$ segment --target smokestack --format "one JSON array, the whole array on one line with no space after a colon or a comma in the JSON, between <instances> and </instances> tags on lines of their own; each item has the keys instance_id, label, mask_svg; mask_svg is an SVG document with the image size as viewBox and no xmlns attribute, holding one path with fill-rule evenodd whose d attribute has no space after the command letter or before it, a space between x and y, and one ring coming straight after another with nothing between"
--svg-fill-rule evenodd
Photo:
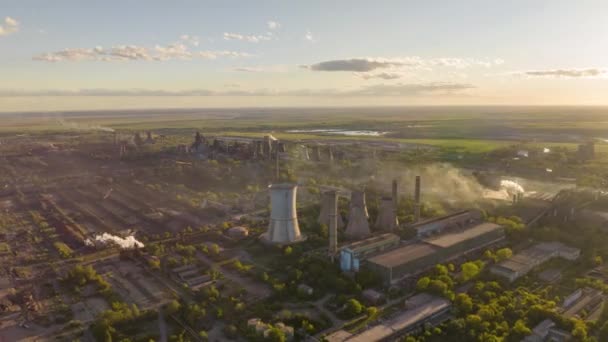
<instances>
[{"instance_id":1,"label":"smokestack","mask_svg":"<svg viewBox=\"0 0 608 342\"><path fill-rule=\"evenodd\" d=\"M353 191L351 195L351 199L348 223L345 234L348 238L355 239L359 239L367 237L370 235L370 229L368 220L369 216L366 205L365 194L363 191Z\"/></svg>"},{"instance_id":2,"label":"smokestack","mask_svg":"<svg viewBox=\"0 0 608 342\"><path fill-rule=\"evenodd\" d=\"M280 150L277 141L276 146L275 155L276 163L275 167L276 171L276 181L278 182L280 179L280 163L279 152Z\"/></svg>"},{"instance_id":3,"label":"smokestack","mask_svg":"<svg viewBox=\"0 0 608 342\"><path fill-rule=\"evenodd\" d=\"M332 162L334 159L332 148L331 146L328 146L328 158L329 162Z\"/></svg>"},{"instance_id":4,"label":"smokestack","mask_svg":"<svg viewBox=\"0 0 608 342\"><path fill-rule=\"evenodd\" d=\"M516 204L517 202L518 196L519 195L515 194L513 196L513 204Z\"/></svg>"},{"instance_id":5,"label":"smokestack","mask_svg":"<svg viewBox=\"0 0 608 342\"><path fill-rule=\"evenodd\" d=\"M394 202L393 198L387 197L383 197L380 204L378 216L376 222L376 228L384 231L391 232L395 231L395 230L398 225L398 220L395 214Z\"/></svg>"},{"instance_id":6,"label":"smokestack","mask_svg":"<svg viewBox=\"0 0 608 342\"><path fill-rule=\"evenodd\" d=\"M398 183L396 179L394 179L392 183L392 197L394 204L395 210L397 210L398 206L398 200L399 202L398 195Z\"/></svg>"},{"instance_id":7,"label":"smokestack","mask_svg":"<svg viewBox=\"0 0 608 342\"><path fill-rule=\"evenodd\" d=\"M318 222L325 225L329 228L331 223L332 217L332 211L333 205L338 205L333 202L337 201L337 195L336 191L330 190L322 194L321 201L320 213L318 218ZM344 227L344 223L341 216L337 214L336 210L336 221L337 219L336 225L338 229L342 229ZM335 195L331 193L336 193ZM332 197L336 196L336 198Z\"/></svg>"},{"instance_id":8,"label":"smokestack","mask_svg":"<svg viewBox=\"0 0 608 342\"><path fill-rule=\"evenodd\" d=\"M284 245L299 242L305 240L305 237L301 234L298 223L296 208L296 204L297 184L273 184L269 186L271 203L271 211L268 231L262 237L265 241L275 244Z\"/></svg>"},{"instance_id":9,"label":"smokestack","mask_svg":"<svg viewBox=\"0 0 608 342\"><path fill-rule=\"evenodd\" d=\"M271 140L270 136L264 136L263 151L263 153L266 158L267 159L271 159L271 151L272 147L271 144Z\"/></svg>"},{"instance_id":10,"label":"smokestack","mask_svg":"<svg viewBox=\"0 0 608 342\"><path fill-rule=\"evenodd\" d=\"M329 191L323 194L324 200L328 210L328 214L329 224L328 228L329 232L329 243L328 252L333 262L333 260L338 251L337 244L338 215L337 210L337 191Z\"/></svg>"},{"instance_id":11,"label":"smokestack","mask_svg":"<svg viewBox=\"0 0 608 342\"><path fill-rule=\"evenodd\" d=\"M421 180L420 176L416 176L415 181L415 193L414 214L414 222L418 222L420 219L421 204L420 201L421 184Z\"/></svg>"}]
</instances>

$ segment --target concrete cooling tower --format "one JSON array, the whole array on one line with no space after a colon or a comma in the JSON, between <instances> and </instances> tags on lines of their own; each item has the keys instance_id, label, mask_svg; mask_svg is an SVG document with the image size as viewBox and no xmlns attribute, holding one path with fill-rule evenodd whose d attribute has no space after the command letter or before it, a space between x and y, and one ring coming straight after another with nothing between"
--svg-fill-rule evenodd
<instances>
[{"instance_id":1,"label":"concrete cooling tower","mask_svg":"<svg viewBox=\"0 0 608 342\"><path fill-rule=\"evenodd\" d=\"M320 214L318 220L319 223L327 226L329 228L331 221L332 210L336 204L337 196L335 191L327 191L322 194L321 201ZM337 213L336 217L337 221L337 228L341 230L344 226L343 218Z\"/></svg>"},{"instance_id":2,"label":"concrete cooling tower","mask_svg":"<svg viewBox=\"0 0 608 342\"><path fill-rule=\"evenodd\" d=\"M369 216L366 205L365 194L363 191L353 191L351 195L351 199L348 223L345 233L346 237L352 239L361 239L367 237L371 234L368 220Z\"/></svg>"},{"instance_id":3,"label":"concrete cooling tower","mask_svg":"<svg viewBox=\"0 0 608 342\"><path fill-rule=\"evenodd\" d=\"M301 233L299 228L296 210L296 204L297 184L273 184L269 186L271 205L271 213L268 231L262 235L262 239L269 243L280 245L286 245L304 241L305 237Z\"/></svg>"},{"instance_id":4,"label":"concrete cooling tower","mask_svg":"<svg viewBox=\"0 0 608 342\"><path fill-rule=\"evenodd\" d=\"M396 214L395 202L393 198L389 197L382 197L379 208L379 213L375 225L376 229L388 232L394 232L398 226L398 220Z\"/></svg>"}]
</instances>

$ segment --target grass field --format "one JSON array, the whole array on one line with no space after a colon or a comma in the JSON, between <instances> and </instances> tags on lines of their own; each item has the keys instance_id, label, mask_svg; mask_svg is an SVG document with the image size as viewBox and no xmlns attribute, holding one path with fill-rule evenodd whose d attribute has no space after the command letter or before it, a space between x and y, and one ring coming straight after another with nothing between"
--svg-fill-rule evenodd
<instances>
[{"instance_id":1,"label":"grass field","mask_svg":"<svg viewBox=\"0 0 608 342\"><path fill-rule=\"evenodd\" d=\"M215 109L85 112L0 114L0 137L15 134L44 134L65 131L82 132L112 128L119 131L153 131L160 134L179 136L192 136L195 131L213 135L259 137L270 133L281 139L300 140L362 140L385 141L435 146L452 153L482 153L506 146L518 144L531 145L563 146L575 149L577 144L591 138L608 138L608 109L604 107L399 107L381 108L284 108L262 109ZM288 133L290 129L315 129L332 128L387 131L391 134L379 137L363 136L352 137L311 133ZM602 152L608 151L607 145L599 143L597 151Z\"/></svg>"}]
</instances>

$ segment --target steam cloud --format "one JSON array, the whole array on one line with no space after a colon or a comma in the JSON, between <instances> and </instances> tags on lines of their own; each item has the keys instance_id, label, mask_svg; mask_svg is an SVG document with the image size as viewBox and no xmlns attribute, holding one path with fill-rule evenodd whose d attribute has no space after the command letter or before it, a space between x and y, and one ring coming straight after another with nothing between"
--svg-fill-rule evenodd
<instances>
[{"instance_id":1,"label":"steam cloud","mask_svg":"<svg viewBox=\"0 0 608 342\"><path fill-rule=\"evenodd\" d=\"M106 233L102 233L104 234L95 236L94 240L103 244L107 244L112 243L118 245L122 249L144 248L144 244L136 239L133 235L124 238ZM93 245L94 243L90 239L86 241L86 245Z\"/></svg>"},{"instance_id":2,"label":"steam cloud","mask_svg":"<svg viewBox=\"0 0 608 342\"><path fill-rule=\"evenodd\" d=\"M107 127L96 125L86 125L80 124L73 122L68 122L62 119L57 119L58 122L61 126L66 127L70 129L84 131L97 131L110 132L114 132L114 129Z\"/></svg>"}]
</instances>

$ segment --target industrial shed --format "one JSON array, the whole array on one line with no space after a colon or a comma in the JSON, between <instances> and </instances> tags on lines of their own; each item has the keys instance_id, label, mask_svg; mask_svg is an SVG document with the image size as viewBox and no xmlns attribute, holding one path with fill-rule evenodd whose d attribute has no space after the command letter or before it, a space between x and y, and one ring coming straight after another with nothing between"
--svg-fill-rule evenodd
<instances>
[{"instance_id":1,"label":"industrial shed","mask_svg":"<svg viewBox=\"0 0 608 342\"><path fill-rule=\"evenodd\" d=\"M453 232L435 237L407 244L401 247L368 259L368 267L382 275L386 283L391 283L405 276L419 273L434 265L457 257L465 253L474 251L502 241L505 237L503 227L492 223L483 223L467 229Z\"/></svg>"}]
</instances>

